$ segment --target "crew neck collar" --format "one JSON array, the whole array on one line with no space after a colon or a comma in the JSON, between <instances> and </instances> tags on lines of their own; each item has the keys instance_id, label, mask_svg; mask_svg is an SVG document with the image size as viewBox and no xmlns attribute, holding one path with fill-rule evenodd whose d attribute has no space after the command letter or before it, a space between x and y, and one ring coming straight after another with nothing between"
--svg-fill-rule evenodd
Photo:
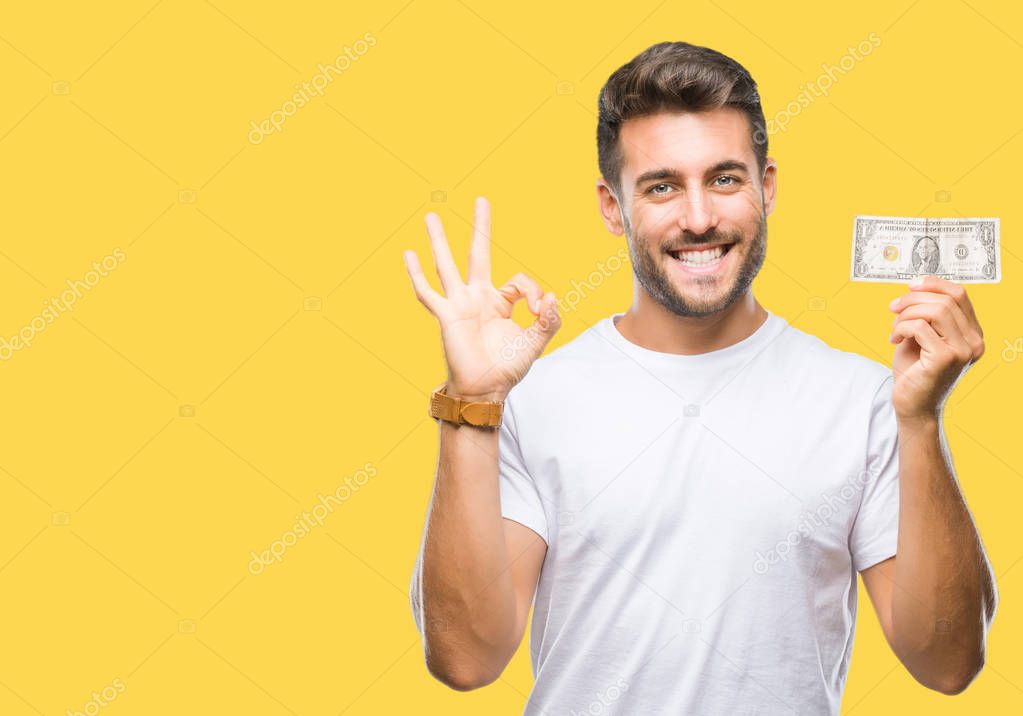
<instances>
[{"instance_id":1,"label":"crew neck collar","mask_svg":"<svg viewBox=\"0 0 1023 716\"><path fill-rule=\"evenodd\" d=\"M719 365L736 357L755 354L787 327L789 323L782 317L767 310L767 317L749 336L737 342L722 348L698 354L678 354L656 351L643 347L628 340L618 329L614 322L618 318L624 316L625 312L615 313L600 320L597 325L597 332L626 354L640 359L678 366L695 366L707 364Z\"/></svg>"}]
</instances>

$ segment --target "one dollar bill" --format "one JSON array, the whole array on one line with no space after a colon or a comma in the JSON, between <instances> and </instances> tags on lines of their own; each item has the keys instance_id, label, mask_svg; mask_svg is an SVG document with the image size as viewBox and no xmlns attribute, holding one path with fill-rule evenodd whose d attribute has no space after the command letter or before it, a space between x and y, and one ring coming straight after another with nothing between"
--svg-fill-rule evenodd
<instances>
[{"instance_id":1,"label":"one dollar bill","mask_svg":"<svg viewBox=\"0 0 1023 716\"><path fill-rule=\"evenodd\" d=\"M996 283L1001 280L999 218L935 218L856 216L854 223L851 276L853 281L894 282L905 283L920 275L933 275L959 283Z\"/></svg>"}]
</instances>

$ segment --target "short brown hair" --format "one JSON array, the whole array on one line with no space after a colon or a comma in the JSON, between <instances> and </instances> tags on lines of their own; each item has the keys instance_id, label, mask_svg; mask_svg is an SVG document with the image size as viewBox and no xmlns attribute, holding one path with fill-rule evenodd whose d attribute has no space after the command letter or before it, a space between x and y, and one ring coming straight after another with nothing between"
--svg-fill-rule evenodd
<instances>
[{"instance_id":1,"label":"short brown hair","mask_svg":"<svg viewBox=\"0 0 1023 716\"><path fill-rule=\"evenodd\" d=\"M678 41L657 43L645 50L613 73L600 91L598 103L599 110L597 132L598 164L604 178L620 197L620 177L624 156L619 140L620 127L626 120L666 111L698 112L729 106L739 109L749 118L752 144L760 172L765 170L767 155L767 131L756 83L746 69L736 61L715 50Z\"/></svg>"}]
</instances>

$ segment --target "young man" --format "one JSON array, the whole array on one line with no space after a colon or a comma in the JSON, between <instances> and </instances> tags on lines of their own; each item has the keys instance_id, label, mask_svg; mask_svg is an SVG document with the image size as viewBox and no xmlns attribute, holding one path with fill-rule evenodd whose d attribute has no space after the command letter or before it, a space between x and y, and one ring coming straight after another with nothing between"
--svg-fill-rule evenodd
<instances>
[{"instance_id":1,"label":"young man","mask_svg":"<svg viewBox=\"0 0 1023 716\"><path fill-rule=\"evenodd\" d=\"M538 358L560 324L554 296L520 273L496 290L490 282L488 203L478 198L466 283L460 277L436 214L425 216L443 296L428 285L414 251L404 254L416 296L439 321L449 375L445 390L430 409L440 420L440 463L410 596L430 672L456 690L476 689L497 679L516 650L532 604L531 652L535 681L526 714L838 714L852 647L860 572L893 652L920 683L946 694L962 692L981 669L997 598L992 572L954 474L941 423L942 405L960 374L984 352L980 325L963 287L930 275L894 302L893 367L832 348L760 306L749 289L766 256L766 217L774 209L777 165L767 154L767 134L755 82L740 64L711 49L678 42L654 45L611 75L601 92L598 133L600 210L608 230L627 239L635 275L633 305L602 320L545 357ZM513 305L523 297L538 319L525 330L511 320Z\"/></svg>"}]
</instances>

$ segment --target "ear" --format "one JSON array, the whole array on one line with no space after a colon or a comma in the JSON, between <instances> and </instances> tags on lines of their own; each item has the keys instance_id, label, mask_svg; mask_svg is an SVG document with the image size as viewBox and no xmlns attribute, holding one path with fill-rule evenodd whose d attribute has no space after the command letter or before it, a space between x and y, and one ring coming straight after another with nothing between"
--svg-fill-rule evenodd
<instances>
[{"instance_id":1,"label":"ear","mask_svg":"<svg viewBox=\"0 0 1023 716\"><path fill-rule=\"evenodd\" d=\"M610 233L616 236L621 236L624 232L622 221L622 215L618 199L615 195L610 184L601 176L597 181L596 186L600 211L606 227Z\"/></svg>"},{"instance_id":2,"label":"ear","mask_svg":"<svg viewBox=\"0 0 1023 716\"><path fill-rule=\"evenodd\" d=\"M762 179L762 186L765 215L770 215L774 209L777 184L777 163L774 158L768 157L765 164L764 175Z\"/></svg>"}]
</instances>

